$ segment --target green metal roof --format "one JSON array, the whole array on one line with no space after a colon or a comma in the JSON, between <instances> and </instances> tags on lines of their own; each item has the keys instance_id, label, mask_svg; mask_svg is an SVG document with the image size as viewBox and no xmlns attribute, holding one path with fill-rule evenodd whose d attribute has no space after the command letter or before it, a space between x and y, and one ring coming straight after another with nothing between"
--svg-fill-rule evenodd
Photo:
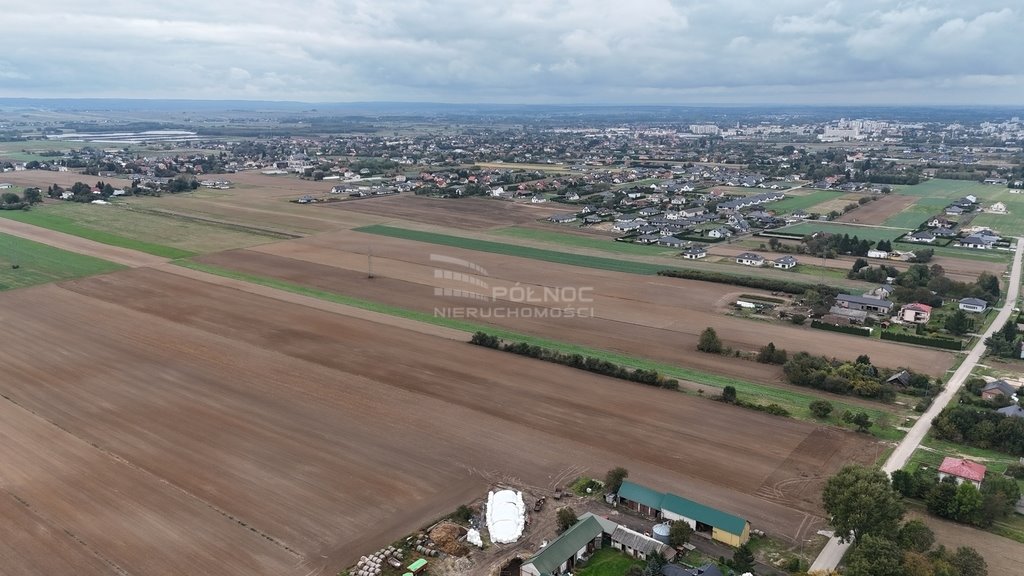
<instances>
[{"instance_id":1,"label":"green metal roof","mask_svg":"<svg viewBox=\"0 0 1024 576\"><path fill-rule=\"evenodd\" d=\"M747 520L671 493L661 493L641 485L625 480L622 484L618 492L619 497L642 504L655 509L668 511L737 535L741 535Z\"/></svg>"},{"instance_id":2,"label":"green metal roof","mask_svg":"<svg viewBox=\"0 0 1024 576\"><path fill-rule=\"evenodd\" d=\"M661 509L664 494L624 479L618 491L618 497L639 503L654 509Z\"/></svg>"},{"instance_id":3,"label":"green metal roof","mask_svg":"<svg viewBox=\"0 0 1024 576\"><path fill-rule=\"evenodd\" d=\"M589 542L602 534L602 526L596 517L588 516L575 524L533 557L528 563L532 563L541 575L550 574Z\"/></svg>"},{"instance_id":4,"label":"green metal roof","mask_svg":"<svg viewBox=\"0 0 1024 576\"><path fill-rule=\"evenodd\" d=\"M422 558L421 558L408 565L407 570L414 572L416 572L427 564L427 560Z\"/></svg>"},{"instance_id":5,"label":"green metal roof","mask_svg":"<svg viewBox=\"0 0 1024 576\"><path fill-rule=\"evenodd\" d=\"M746 524L746 520L742 518L670 493L666 493L662 502L663 509L736 535L741 535Z\"/></svg>"}]
</instances>

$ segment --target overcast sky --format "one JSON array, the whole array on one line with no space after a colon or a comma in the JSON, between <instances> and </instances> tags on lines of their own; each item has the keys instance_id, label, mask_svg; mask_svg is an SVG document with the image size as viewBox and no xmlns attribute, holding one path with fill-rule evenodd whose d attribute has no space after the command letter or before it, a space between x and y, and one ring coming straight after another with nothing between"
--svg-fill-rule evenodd
<instances>
[{"instance_id":1,"label":"overcast sky","mask_svg":"<svg viewBox=\"0 0 1024 576\"><path fill-rule=\"evenodd\" d=\"M1024 45L1022 39L1024 4L1016 0L706 0L295 0L281 1L179 0L31 1L0 1L0 97L94 97L295 100L318 102L397 101L529 103L727 103L1024 104Z\"/></svg>"}]
</instances>

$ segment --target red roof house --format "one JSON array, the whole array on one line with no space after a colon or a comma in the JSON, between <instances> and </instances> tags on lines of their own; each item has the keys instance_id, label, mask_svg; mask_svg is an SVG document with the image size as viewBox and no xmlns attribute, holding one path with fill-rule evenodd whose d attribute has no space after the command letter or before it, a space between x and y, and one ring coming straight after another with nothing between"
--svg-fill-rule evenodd
<instances>
[{"instance_id":1,"label":"red roof house","mask_svg":"<svg viewBox=\"0 0 1024 576\"><path fill-rule=\"evenodd\" d=\"M964 481L968 481L979 487L985 476L986 470L986 466L969 460L952 457L945 457L938 471L940 480L948 476L955 477L958 484Z\"/></svg>"}]
</instances>

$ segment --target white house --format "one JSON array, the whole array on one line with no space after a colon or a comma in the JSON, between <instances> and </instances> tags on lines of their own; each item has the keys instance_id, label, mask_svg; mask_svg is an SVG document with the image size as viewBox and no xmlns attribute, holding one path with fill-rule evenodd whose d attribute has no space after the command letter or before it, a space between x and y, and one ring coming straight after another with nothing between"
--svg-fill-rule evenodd
<instances>
[{"instance_id":1,"label":"white house","mask_svg":"<svg viewBox=\"0 0 1024 576\"><path fill-rule=\"evenodd\" d=\"M776 268L783 269L790 269L796 266L798 262L796 258L792 256L783 256L772 261L772 266Z\"/></svg>"},{"instance_id":2,"label":"white house","mask_svg":"<svg viewBox=\"0 0 1024 576\"><path fill-rule=\"evenodd\" d=\"M869 258L884 259L888 259L890 255L889 252L881 250L873 249L869 249L867 253L867 257Z\"/></svg>"},{"instance_id":3,"label":"white house","mask_svg":"<svg viewBox=\"0 0 1024 576\"><path fill-rule=\"evenodd\" d=\"M761 256L757 254L748 252L740 253L736 258L736 263L749 266L761 266L765 263L765 259Z\"/></svg>"},{"instance_id":4,"label":"white house","mask_svg":"<svg viewBox=\"0 0 1024 576\"><path fill-rule=\"evenodd\" d=\"M966 480L979 488L986 474L986 466L974 462L969 460L952 457L945 457L939 468L938 473L940 481L947 477L953 477L958 485Z\"/></svg>"},{"instance_id":5,"label":"white house","mask_svg":"<svg viewBox=\"0 0 1024 576\"><path fill-rule=\"evenodd\" d=\"M732 232L727 229L723 227L721 227L706 231L709 238L727 238L731 236Z\"/></svg>"},{"instance_id":6,"label":"white house","mask_svg":"<svg viewBox=\"0 0 1024 576\"><path fill-rule=\"evenodd\" d=\"M989 207L987 211L991 213L1001 214L1005 214L1007 211L1006 205L1001 202L996 202Z\"/></svg>"},{"instance_id":7,"label":"white house","mask_svg":"<svg viewBox=\"0 0 1024 576\"><path fill-rule=\"evenodd\" d=\"M984 300L975 298L971 298L963 298L958 301L958 308L964 311L978 313L983 312L987 309L988 303Z\"/></svg>"},{"instance_id":8,"label":"white house","mask_svg":"<svg viewBox=\"0 0 1024 576\"><path fill-rule=\"evenodd\" d=\"M699 259L707 257L707 250L702 247L692 247L687 249L682 252L683 257L687 259Z\"/></svg>"}]
</instances>

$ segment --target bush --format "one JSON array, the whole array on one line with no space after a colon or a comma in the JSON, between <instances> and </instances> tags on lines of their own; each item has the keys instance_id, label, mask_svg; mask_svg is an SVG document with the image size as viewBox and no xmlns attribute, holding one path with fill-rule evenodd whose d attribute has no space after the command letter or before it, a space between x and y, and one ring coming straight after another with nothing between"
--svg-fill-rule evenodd
<instances>
[{"instance_id":1,"label":"bush","mask_svg":"<svg viewBox=\"0 0 1024 576\"><path fill-rule=\"evenodd\" d=\"M832 404L825 400L814 400L809 405L809 409L814 416L820 419L824 419L830 415L834 408Z\"/></svg>"},{"instance_id":2,"label":"bush","mask_svg":"<svg viewBox=\"0 0 1024 576\"><path fill-rule=\"evenodd\" d=\"M806 320L806 316L803 314L793 314L790 318L791 322L796 325L803 325Z\"/></svg>"},{"instance_id":3,"label":"bush","mask_svg":"<svg viewBox=\"0 0 1024 576\"><path fill-rule=\"evenodd\" d=\"M1020 479L1024 478L1024 465L1020 464L1011 464L1006 468L1005 474L1013 478Z\"/></svg>"},{"instance_id":4,"label":"bush","mask_svg":"<svg viewBox=\"0 0 1024 576\"><path fill-rule=\"evenodd\" d=\"M722 352L723 348L722 344L715 331L712 327L708 327L701 333L697 349L699 351L718 354Z\"/></svg>"},{"instance_id":5,"label":"bush","mask_svg":"<svg viewBox=\"0 0 1024 576\"><path fill-rule=\"evenodd\" d=\"M737 400L737 392L734 386L729 385L724 387L721 397L721 401L728 403L735 403Z\"/></svg>"},{"instance_id":6,"label":"bush","mask_svg":"<svg viewBox=\"0 0 1024 576\"><path fill-rule=\"evenodd\" d=\"M470 342L472 344L495 349L499 348L500 344L500 339L497 337L478 330L472 336Z\"/></svg>"},{"instance_id":7,"label":"bush","mask_svg":"<svg viewBox=\"0 0 1024 576\"><path fill-rule=\"evenodd\" d=\"M574 510L568 507L563 507L558 510L556 514L558 531L560 533L564 532L578 522L578 518Z\"/></svg>"},{"instance_id":8,"label":"bush","mask_svg":"<svg viewBox=\"0 0 1024 576\"><path fill-rule=\"evenodd\" d=\"M820 289L821 287L807 283L764 277L734 276L729 274L696 269L669 269L657 272L663 276L699 280L747 287L772 291L786 292L792 294L802 294L809 289ZM828 290L834 289L824 287Z\"/></svg>"},{"instance_id":9,"label":"bush","mask_svg":"<svg viewBox=\"0 0 1024 576\"><path fill-rule=\"evenodd\" d=\"M464 523L468 522L472 516L472 511L468 506L464 505L460 505L452 515L453 519Z\"/></svg>"}]
</instances>

